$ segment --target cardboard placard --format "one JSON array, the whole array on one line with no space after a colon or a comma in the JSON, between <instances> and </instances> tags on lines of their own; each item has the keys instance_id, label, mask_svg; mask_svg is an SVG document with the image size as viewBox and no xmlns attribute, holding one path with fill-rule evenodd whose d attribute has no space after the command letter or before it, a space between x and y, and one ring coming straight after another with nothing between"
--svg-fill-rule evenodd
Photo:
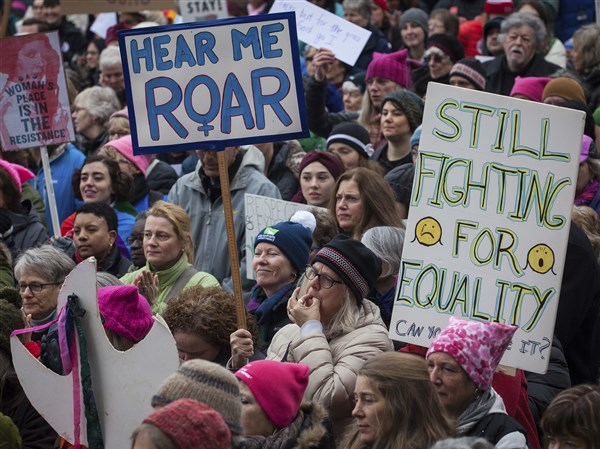
<instances>
[{"instance_id":1,"label":"cardboard placard","mask_svg":"<svg viewBox=\"0 0 600 449\"><path fill-rule=\"evenodd\" d=\"M151 10L176 9L176 0L95 0L91 1L73 0L61 0L60 3L62 14L90 14L104 12L134 12L142 10Z\"/></svg>"},{"instance_id":2,"label":"cardboard placard","mask_svg":"<svg viewBox=\"0 0 600 449\"><path fill-rule=\"evenodd\" d=\"M92 385L103 436L104 448L122 448L131 446L131 433L152 412L151 399L165 379L179 368L179 358L174 339L163 319L157 315L152 328L145 338L127 351L117 351L110 343L105 333L98 308L96 288L89 288L96 285L96 264L94 258L89 258L76 266L66 279L59 294L58 305L59 310L67 301L68 295L75 294L79 299L79 304L87 313L81 318L87 343ZM47 368L28 352L17 336L12 336L10 340L13 363L23 390L34 407L61 437L74 444L76 430L75 425L73 372L64 376L59 375ZM81 394L79 404L81 429L80 443L88 447L84 402Z\"/></svg>"},{"instance_id":3,"label":"cardboard placard","mask_svg":"<svg viewBox=\"0 0 600 449\"><path fill-rule=\"evenodd\" d=\"M438 84L429 83L403 254L390 329L390 338L428 347L433 338L446 326L450 315L477 321L496 321L519 326L501 364L544 374L547 368L561 284L577 175L585 115L578 111Z\"/></svg>"},{"instance_id":4,"label":"cardboard placard","mask_svg":"<svg viewBox=\"0 0 600 449\"><path fill-rule=\"evenodd\" d=\"M226 0L178 0L179 9L184 22L199 22L211 20L223 19L229 17Z\"/></svg>"},{"instance_id":5,"label":"cardboard placard","mask_svg":"<svg viewBox=\"0 0 600 449\"><path fill-rule=\"evenodd\" d=\"M135 154L142 154L203 149L223 149L228 146L285 140L309 136L305 107L293 13L283 13L206 22L131 30L119 33L133 143Z\"/></svg>"},{"instance_id":6,"label":"cardboard placard","mask_svg":"<svg viewBox=\"0 0 600 449\"><path fill-rule=\"evenodd\" d=\"M245 193L246 250L246 255L247 267L246 271L248 279L255 279L252 267L252 261L254 253L254 243L259 232L266 227L282 221L287 221L296 212L300 210L322 209L326 211L326 209L299 203L295 203L268 197Z\"/></svg>"},{"instance_id":7,"label":"cardboard placard","mask_svg":"<svg viewBox=\"0 0 600 449\"><path fill-rule=\"evenodd\" d=\"M75 140L58 36L58 32L51 32L11 37L0 40L0 112L1 128L0 136L4 150L16 150L68 142Z\"/></svg>"},{"instance_id":8,"label":"cardboard placard","mask_svg":"<svg viewBox=\"0 0 600 449\"><path fill-rule=\"evenodd\" d=\"M302 41L316 48L326 48L333 51L336 58L353 67L372 33L371 32L344 19L306 0L276 0L269 13L290 12L295 12L297 24L298 38Z\"/></svg>"}]
</instances>

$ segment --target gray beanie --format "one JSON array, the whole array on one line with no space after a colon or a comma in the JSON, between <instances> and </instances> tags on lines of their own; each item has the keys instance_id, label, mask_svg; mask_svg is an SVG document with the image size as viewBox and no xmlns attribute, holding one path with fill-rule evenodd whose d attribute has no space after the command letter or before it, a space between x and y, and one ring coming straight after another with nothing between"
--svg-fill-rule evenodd
<instances>
[{"instance_id":1,"label":"gray beanie","mask_svg":"<svg viewBox=\"0 0 600 449\"><path fill-rule=\"evenodd\" d=\"M400 30L406 23L410 22L414 23L423 28L426 39L428 35L428 15L422 9L418 8L411 8L402 13L400 17L399 24Z\"/></svg>"},{"instance_id":2,"label":"gray beanie","mask_svg":"<svg viewBox=\"0 0 600 449\"><path fill-rule=\"evenodd\" d=\"M159 388L158 392L152 397L151 403L152 407L164 406L178 399L187 398L196 400L205 404L221 414L223 419L230 429L232 435L242 435L241 416L241 405L238 381L234 375L222 366L215 363L199 359L194 359L183 363L176 372L168 377Z\"/></svg>"},{"instance_id":3,"label":"gray beanie","mask_svg":"<svg viewBox=\"0 0 600 449\"><path fill-rule=\"evenodd\" d=\"M384 98L381 104L381 109L389 101L393 102L399 109L401 109L406 116L408 121L411 133L413 133L422 122L423 118L423 110L424 106L422 100L414 93L404 89L399 89L391 92Z\"/></svg>"}]
</instances>

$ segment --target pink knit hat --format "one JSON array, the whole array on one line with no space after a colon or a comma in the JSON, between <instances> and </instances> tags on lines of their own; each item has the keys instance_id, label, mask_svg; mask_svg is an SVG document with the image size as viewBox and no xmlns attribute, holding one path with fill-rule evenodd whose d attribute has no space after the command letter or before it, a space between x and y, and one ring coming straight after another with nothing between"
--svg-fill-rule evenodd
<instances>
[{"instance_id":1,"label":"pink knit hat","mask_svg":"<svg viewBox=\"0 0 600 449\"><path fill-rule=\"evenodd\" d=\"M518 327L492 322L478 322L467 320L461 320L452 316L447 327L436 337L427 351L426 358L428 359L431 354L437 352L445 352L454 358L480 390L485 391L490 388L494 372Z\"/></svg>"},{"instance_id":2,"label":"pink knit hat","mask_svg":"<svg viewBox=\"0 0 600 449\"><path fill-rule=\"evenodd\" d=\"M104 146L108 146L114 148L137 167L140 171L145 176L150 162L147 157L141 156L135 156L133 152L131 135L127 135L115 140L106 143Z\"/></svg>"},{"instance_id":3,"label":"pink knit hat","mask_svg":"<svg viewBox=\"0 0 600 449\"><path fill-rule=\"evenodd\" d=\"M268 360L257 360L246 365L235 373L236 377L247 385L254 395L262 409L273 424L278 428L284 428L289 426L297 415L309 378L309 369L308 365Z\"/></svg>"},{"instance_id":4,"label":"pink knit hat","mask_svg":"<svg viewBox=\"0 0 600 449\"><path fill-rule=\"evenodd\" d=\"M26 168L18 164L11 163L0 158L0 167L4 168L8 173L14 181L20 193L22 190L22 184L34 178L34 174Z\"/></svg>"},{"instance_id":5,"label":"pink knit hat","mask_svg":"<svg viewBox=\"0 0 600 449\"><path fill-rule=\"evenodd\" d=\"M386 54L374 52L372 61L368 64L365 80L367 82L374 77L381 77L395 82L402 87L407 88L411 86L411 78L410 69L407 62L408 53L408 49L404 49L393 53Z\"/></svg>"},{"instance_id":6,"label":"pink knit hat","mask_svg":"<svg viewBox=\"0 0 600 449\"><path fill-rule=\"evenodd\" d=\"M220 414L203 403L192 399L185 398L177 400L165 406L158 409L144 419L143 423L147 423L156 427L171 439L181 449L201 448L206 449L229 449L231 442L231 433Z\"/></svg>"},{"instance_id":7,"label":"pink knit hat","mask_svg":"<svg viewBox=\"0 0 600 449\"><path fill-rule=\"evenodd\" d=\"M516 93L524 96L535 102L541 102L543 93L545 87L552 79L545 77L523 77L517 76L510 94L512 98Z\"/></svg>"},{"instance_id":8,"label":"pink knit hat","mask_svg":"<svg viewBox=\"0 0 600 449\"><path fill-rule=\"evenodd\" d=\"M109 286L98 289L98 299L99 309L104 319L104 327L115 334L126 338L136 343L142 340L148 333L151 329L154 321L149 303L143 296L139 294L137 287L129 285L118 285L116 286Z\"/></svg>"}]
</instances>

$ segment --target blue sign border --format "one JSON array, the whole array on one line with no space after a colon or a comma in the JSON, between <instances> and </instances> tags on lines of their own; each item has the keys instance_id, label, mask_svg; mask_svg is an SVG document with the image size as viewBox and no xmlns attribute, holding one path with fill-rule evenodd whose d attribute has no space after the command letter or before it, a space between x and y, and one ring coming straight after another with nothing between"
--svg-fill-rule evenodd
<instances>
[{"instance_id":1,"label":"blue sign border","mask_svg":"<svg viewBox=\"0 0 600 449\"><path fill-rule=\"evenodd\" d=\"M209 149L223 151L226 147L262 143L275 142L308 137L309 132L300 64L299 47L294 43L298 42L295 12L283 12L278 13L232 18L201 22L184 23L119 31L118 36L119 45L121 49L126 49L125 38L129 36L164 33L180 30L196 29L220 26L282 20L287 20L289 29L292 54L292 59L300 119L301 131L281 134L266 134L253 137L216 140L204 140L187 143L163 145L156 145L140 147L137 137L137 126L135 120L131 120L135 115L135 109L133 105L131 83L129 75L129 66L125 51L121 51L121 58L125 85L127 106L130 119L130 126L133 146L133 151L135 155L164 153L186 151L202 149Z\"/></svg>"}]
</instances>

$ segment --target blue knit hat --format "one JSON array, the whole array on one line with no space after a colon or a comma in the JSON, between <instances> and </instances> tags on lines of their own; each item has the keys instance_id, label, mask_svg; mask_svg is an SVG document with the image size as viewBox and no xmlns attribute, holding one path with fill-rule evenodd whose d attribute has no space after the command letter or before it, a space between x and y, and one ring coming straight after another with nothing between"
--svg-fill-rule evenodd
<instances>
[{"instance_id":1,"label":"blue knit hat","mask_svg":"<svg viewBox=\"0 0 600 449\"><path fill-rule=\"evenodd\" d=\"M254 249L260 243L267 243L276 245L289 260L298 273L303 273L308 262L310 250L312 243L312 235L311 230L302 224L291 221L284 221L265 228L259 232L254 243Z\"/></svg>"}]
</instances>

